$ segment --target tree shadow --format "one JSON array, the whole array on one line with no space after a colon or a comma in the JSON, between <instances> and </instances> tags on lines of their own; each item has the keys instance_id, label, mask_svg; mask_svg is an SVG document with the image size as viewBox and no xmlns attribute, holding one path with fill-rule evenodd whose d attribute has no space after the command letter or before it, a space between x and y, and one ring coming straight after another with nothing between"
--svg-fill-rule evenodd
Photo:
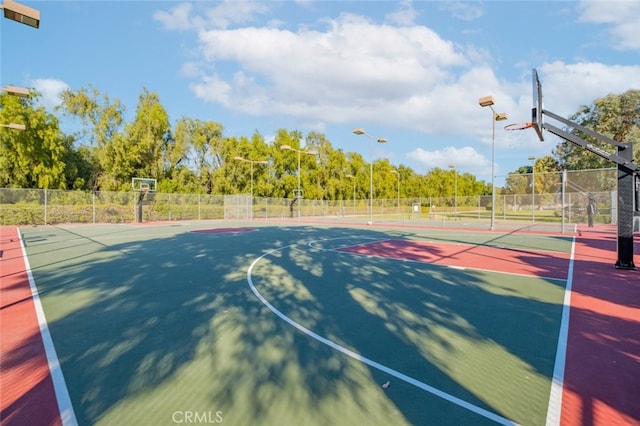
<instances>
[{"instance_id":1,"label":"tree shadow","mask_svg":"<svg viewBox=\"0 0 640 426\"><path fill-rule=\"evenodd\" d=\"M512 284L513 277L496 278L485 273L427 266L377 257L357 256L344 252L322 251L332 245L328 242L324 248L319 242L313 255L296 248L290 250L290 255L281 252L269 259L269 264L258 268L260 279L256 284L265 297L291 318L320 335L376 361L482 408L524 423L544 423L562 308L563 289L554 282L544 291L536 291L533 283ZM412 425L425 423L425 412L434 413L429 408L435 398L420 405L401 398L393 401ZM297 285L285 284L273 278L277 269L287 270L295 279ZM438 418L438 424L455 424L459 417ZM519 365L514 371L500 371L505 361ZM528 372L531 377L509 377L514 372ZM319 322L310 312L323 312ZM364 233L372 239L381 236L374 233ZM334 245L349 245L344 239ZM464 352L473 353L474 361Z\"/></svg>"},{"instance_id":2,"label":"tree shadow","mask_svg":"<svg viewBox=\"0 0 640 426\"><path fill-rule=\"evenodd\" d=\"M176 228L164 235L147 237L139 230L124 232L113 240L115 227L73 227L73 237L63 244L60 237L69 231L59 229L42 241L38 230L24 230L31 264L79 424L171 423L176 412L220 412L227 424L440 424L481 423L487 420L397 380L387 391L379 386L390 377L303 335L277 317L249 291L246 272L254 259L272 249L282 247L256 266L256 286L278 309L312 331L397 370L480 407L525 423L539 423L528 416L545 413L548 394L540 391L552 375L561 304L553 290L551 296L537 293L531 284L496 281L485 273L430 267L384 259L356 258L349 254L308 248L300 242L353 236L354 231L346 228L282 227L264 226L249 234L195 234ZM387 232L357 230L358 238L389 238ZM512 377L500 367L516 364L515 372L530 372L530 377Z\"/></svg>"}]
</instances>

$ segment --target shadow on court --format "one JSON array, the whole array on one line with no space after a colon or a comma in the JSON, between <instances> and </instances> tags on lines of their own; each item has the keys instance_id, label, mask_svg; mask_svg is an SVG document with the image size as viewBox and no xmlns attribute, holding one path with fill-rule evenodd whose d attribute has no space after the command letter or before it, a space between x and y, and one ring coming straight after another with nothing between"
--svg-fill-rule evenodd
<instances>
[{"instance_id":1,"label":"shadow on court","mask_svg":"<svg viewBox=\"0 0 640 426\"><path fill-rule=\"evenodd\" d=\"M340 228L264 227L247 234L195 234L174 229L165 235L149 236L139 229L117 234L75 227L73 239L65 229L43 238L34 230L24 230L30 261L79 424L182 424L188 414L202 420L223 419L225 424L494 424L487 419L368 366L306 336L281 320L257 299L248 286L246 273L253 260L270 250L279 249L256 264L253 279L258 291L286 316L331 341L480 408L524 424L544 424L559 327L563 290L557 282L525 277L502 276L481 271L459 270L412 262L358 256L329 250L345 242L390 238L388 233ZM339 238L311 248L306 241ZM381 385L389 380L392 385L384 390Z\"/></svg>"}]
</instances>

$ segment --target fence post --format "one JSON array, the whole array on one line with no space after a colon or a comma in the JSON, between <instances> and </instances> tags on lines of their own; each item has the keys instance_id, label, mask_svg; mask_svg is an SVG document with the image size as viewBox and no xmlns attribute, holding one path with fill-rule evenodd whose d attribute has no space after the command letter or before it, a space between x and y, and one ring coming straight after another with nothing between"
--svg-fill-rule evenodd
<instances>
[{"instance_id":1,"label":"fence post","mask_svg":"<svg viewBox=\"0 0 640 426\"><path fill-rule=\"evenodd\" d=\"M96 222L96 200L95 191L92 191L92 210L93 224L97 223Z\"/></svg>"},{"instance_id":2,"label":"fence post","mask_svg":"<svg viewBox=\"0 0 640 426\"><path fill-rule=\"evenodd\" d=\"M201 206L200 195L199 193L197 197L198 215L198 220L201 220Z\"/></svg>"},{"instance_id":3,"label":"fence post","mask_svg":"<svg viewBox=\"0 0 640 426\"><path fill-rule=\"evenodd\" d=\"M503 221L506 221L506 211L507 209L506 198L508 196L504 195L503 195Z\"/></svg>"},{"instance_id":4,"label":"fence post","mask_svg":"<svg viewBox=\"0 0 640 426\"><path fill-rule=\"evenodd\" d=\"M45 227L47 225L48 217L48 205L47 194L47 190L45 187L44 192L44 223Z\"/></svg>"},{"instance_id":5,"label":"fence post","mask_svg":"<svg viewBox=\"0 0 640 426\"><path fill-rule=\"evenodd\" d=\"M566 190L565 192L566 180L566 170L562 170L561 183L561 204L562 202L561 209L561 232L564 233L565 231L565 210L566 202L565 198Z\"/></svg>"}]
</instances>

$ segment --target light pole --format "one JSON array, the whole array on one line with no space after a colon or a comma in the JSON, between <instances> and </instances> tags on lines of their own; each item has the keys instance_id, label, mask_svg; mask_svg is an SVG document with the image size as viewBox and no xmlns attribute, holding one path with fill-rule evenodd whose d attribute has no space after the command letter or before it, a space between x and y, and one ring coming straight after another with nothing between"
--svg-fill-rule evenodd
<instances>
[{"instance_id":1,"label":"light pole","mask_svg":"<svg viewBox=\"0 0 640 426\"><path fill-rule=\"evenodd\" d=\"M345 176L353 180L353 203L354 217L356 213L356 181L355 176L349 174Z\"/></svg>"},{"instance_id":2,"label":"light pole","mask_svg":"<svg viewBox=\"0 0 640 426\"><path fill-rule=\"evenodd\" d=\"M397 177L397 204L398 216L400 213L400 175L399 171L395 170L391 170L391 173L396 175Z\"/></svg>"},{"instance_id":3,"label":"light pole","mask_svg":"<svg viewBox=\"0 0 640 426\"><path fill-rule=\"evenodd\" d=\"M532 161L532 222L536 223L535 222L535 169L535 163L536 157L532 155L530 155L529 157L528 155L528 160Z\"/></svg>"},{"instance_id":4,"label":"light pole","mask_svg":"<svg viewBox=\"0 0 640 426\"><path fill-rule=\"evenodd\" d=\"M282 150L289 150L297 152L297 183L298 187L296 196L298 204L298 219L301 215L301 207L300 205L302 196L301 187L301 154L310 155L315 155L318 153L314 150L300 150L293 148L289 145L283 145L279 148Z\"/></svg>"},{"instance_id":5,"label":"light pole","mask_svg":"<svg viewBox=\"0 0 640 426\"><path fill-rule=\"evenodd\" d=\"M39 28L40 18L40 14L39 10L31 8L11 0L4 0L3 4L0 4L0 9L4 10L4 17L11 20L36 28ZM29 96L29 90L25 88L10 85L1 89L11 95L23 97ZM16 130L24 130L27 128L22 124L9 123L0 125L0 127L3 127Z\"/></svg>"},{"instance_id":6,"label":"light pole","mask_svg":"<svg viewBox=\"0 0 640 426\"><path fill-rule=\"evenodd\" d=\"M493 109L494 101L493 96L487 96L479 99L479 105L482 107L490 107L492 114L492 151L491 184L492 187L491 218L490 230L494 230L495 224L495 121L502 121L507 119L507 113L498 113Z\"/></svg>"},{"instance_id":7,"label":"light pole","mask_svg":"<svg viewBox=\"0 0 640 426\"><path fill-rule=\"evenodd\" d=\"M263 160L252 160L246 159L240 156L237 156L233 159L242 162L246 162L250 163L250 169L251 181L250 192L252 201L253 203L253 184L254 168L254 164L267 165L269 161Z\"/></svg>"},{"instance_id":8,"label":"light pole","mask_svg":"<svg viewBox=\"0 0 640 426\"><path fill-rule=\"evenodd\" d=\"M453 164L449 164L448 167L454 171L454 217L458 218L457 217L457 170L455 165Z\"/></svg>"},{"instance_id":9,"label":"light pole","mask_svg":"<svg viewBox=\"0 0 640 426\"><path fill-rule=\"evenodd\" d=\"M370 216L369 225L373 224L373 165L372 142L374 140L379 143L386 143L387 139L383 137L375 138L369 135L361 128L355 128L353 131L354 134L359 135L363 135L369 138L370 142L369 146L370 154Z\"/></svg>"}]
</instances>

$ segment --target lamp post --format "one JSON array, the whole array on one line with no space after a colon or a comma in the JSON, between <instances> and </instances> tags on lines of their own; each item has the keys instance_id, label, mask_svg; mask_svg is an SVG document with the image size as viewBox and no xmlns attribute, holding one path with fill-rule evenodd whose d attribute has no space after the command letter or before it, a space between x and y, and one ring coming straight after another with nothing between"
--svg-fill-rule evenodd
<instances>
[{"instance_id":1,"label":"lamp post","mask_svg":"<svg viewBox=\"0 0 640 426\"><path fill-rule=\"evenodd\" d=\"M530 155L529 157L528 155L528 160L532 161L532 222L535 222L535 169L534 171L536 157L532 155Z\"/></svg>"},{"instance_id":2,"label":"lamp post","mask_svg":"<svg viewBox=\"0 0 640 426\"><path fill-rule=\"evenodd\" d=\"M454 171L454 217L458 218L457 217L457 170L455 165L453 164L449 164L448 167Z\"/></svg>"},{"instance_id":3,"label":"lamp post","mask_svg":"<svg viewBox=\"0 0 640 426\"><path fill-rule=\"evenodd\" d=\"M4 4L0 5L0 9L4 9L4 17L11 20L36 28L39 28L40 18L40 14L39 10L28 7L12 0L4 0Z\"/></svg>"},{"instance_id":4,"label":"lamp post","mask_svg":"<svg viewBox=\"0 0 640 426\"><path fill-rule=\"evenodd\" d=\"M39 10L28 7L12 0L4 0L3 4L0 4L0 9L4 10L4 17L11 20L36 28L39 28L40 18L40 14ZM29 89L9 85L1 89L11 95L23 97L29 96ZM27 128L22 124L9 123L0 125L2 127L18 130L24 130Z\"/></svg>"},{"instance_id":5,"label":"lamp post","mask_svg":"<svg viewBox=\"0 0 640 426\"><path fill-rule=\"evenodd\" d=\"M400 213L400 175L399 171L395 170L391 170L391 173L396 175L397 177L397 204L398 216Z\"/></svg>"},{"instance_id":6,"label":"lamp post","mask_svg":"<svg viewBox=\"0 0 640 426\"><path fill-rule=\"evenodd\" d=\"M491 218L490 230L494 230L495 224L495 121L502 121L507 119L507 113L498 113L493 109L494 101L493 96L487 96L479 99L479 105L482 107L490 107L492 114L492 150L491 185L492 187Z\"/></svg>"},{"instance_id":7,"label":"lamp post","mask_svg":"<svg viewBox=\"0 0 640 426\"><path fill-rule=\"evenodd\" d=\"M246 159L240 156L237 156L233 159L242 162L246 162L250 163L250 172L251 180L250 193L252 201L253 203L253 184L254 168L254 164L267 165L269 161L263 160L252 160Z\"/></svg>"},{"instance_id":8,"label":"lamp post","mask_svg":"<svg viewBox=\"0 0 640 426\"><path fill-rule=\"evenodd\" d=\"M354 217L356 213L356 180L354 175L349 174L345 177L352 179L353 183L353 203Z\"/></svg>"},{"instance_id":9,"label":"lamp post","mask_svg":"<svg viewBox=\"0 0 640 426\"><path fill-rule=\"evenodd\" d=\"M297 185L298 185L296 198L298 199L298 219L301 215L301 211L300 200L302 196L301 193L301 154L310 155L316 155L318 151L312 150L300 150L293 148L289 145L283 145L279 148L282 150L289 150L293 151L297 153Z\"/></svg>"},{"instance_id":10,"label":"lamp post","mask_svg":"<svg viewBox=\"0 0 640 426\"><path fill-rule=\"evenodd\" d=\"M373 165L372 142L374 140L379 143L386 143L387 139L383 137L375 138L369 135L361 128L355 128L353 131L354 134L359 135L363 135L369 138L370 142L369 146L370 154L370 216L369 225L373 224Z\"/></svg>"}]
</instances>

